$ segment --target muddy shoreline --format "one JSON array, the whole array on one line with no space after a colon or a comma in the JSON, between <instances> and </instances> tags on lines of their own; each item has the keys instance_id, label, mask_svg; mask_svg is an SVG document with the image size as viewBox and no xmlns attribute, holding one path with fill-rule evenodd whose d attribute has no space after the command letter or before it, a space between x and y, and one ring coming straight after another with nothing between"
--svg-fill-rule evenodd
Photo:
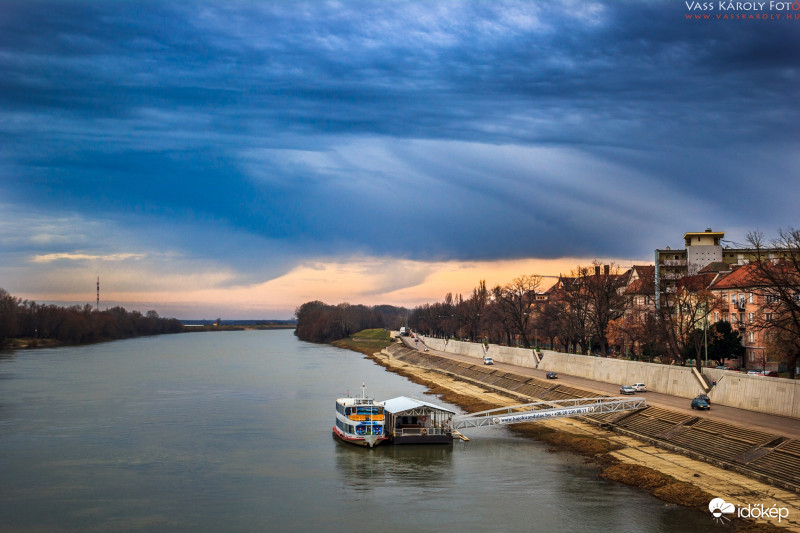
<instances>
[{"instance_id":1,"label":"muddy shoreline","mask_svg":"<svg viewBox=\"0 0 800 533\"><path fill-rule=\"evenodd\" d=\"M567 452L580 454L599 468L599 477L637 487L665 502L692 508L709 514L709 527L712 523L708 507L709 502L720 494L710 492L689 481L678 479L671 474L627 459L626 455L633 455L639 445L634 439L624 438L609 431L574 419L566 419L509 426L510 430L521 436L547 443L552 453ZM444 401L459 406L469 413L519 403L516 399L462 380L456 376L443 374L427 368L417 367L394 358L385 352L373 352L366 346L344 345L340 347L360 352L377 364L418 384L425 386L430 394L438 396ZM764 532L800 531L795 523L786 527L764 522L758 522L735 519L730 524L735 531ZM706 475L711 466L705 465L702 474L692 474L698 478ZM723 477L727 474L718 469Z\"/></svg>"}]
</instances>

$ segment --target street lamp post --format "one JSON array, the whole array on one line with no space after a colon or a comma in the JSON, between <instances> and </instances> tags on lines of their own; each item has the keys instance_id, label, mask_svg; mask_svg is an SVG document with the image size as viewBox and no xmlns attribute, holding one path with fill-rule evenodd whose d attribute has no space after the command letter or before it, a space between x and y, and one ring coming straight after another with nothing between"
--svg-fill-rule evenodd
<instances>
[{"instance_id":1,"label":"street lamp post","mask_svg":"<svg viewBox=\"0 0 800 533\"><path fill-rule=\"evenodd\" d=\"M706 297L704 308L704 350L705 366L708 367L708 351L707 338L708 320L707 322L708 314L708 301Z\"/></svg>"}]
</instances>

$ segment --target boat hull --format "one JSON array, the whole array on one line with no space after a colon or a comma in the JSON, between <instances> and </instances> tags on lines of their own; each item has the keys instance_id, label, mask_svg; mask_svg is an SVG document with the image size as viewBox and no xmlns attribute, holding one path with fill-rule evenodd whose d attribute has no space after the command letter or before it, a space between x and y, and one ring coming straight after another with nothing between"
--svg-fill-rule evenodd
<instances>
[{"instance_id":1,"label":"boat hull","mask_svg":"<svg viewBox=\"0 0 800 533\"><path fill-rule=\"evenodd\" d=\"M372 448L389 439L387 438L389 437L372 435L360 436L355 436L344 433L335 426L332 429L333 436L346 443L364 447Z\"/></svg>"},{"instance_id":2,"label":"boat hull","mask_svg":"<svg viewBox=\"0 0 800 533\"><path fill-rule=\"evenodd\" d=\"M453 435L448 433L449 434L427 435L396 435L391 438L393 445L410 444L453 444Z\"/></svg>"}]
</instances>

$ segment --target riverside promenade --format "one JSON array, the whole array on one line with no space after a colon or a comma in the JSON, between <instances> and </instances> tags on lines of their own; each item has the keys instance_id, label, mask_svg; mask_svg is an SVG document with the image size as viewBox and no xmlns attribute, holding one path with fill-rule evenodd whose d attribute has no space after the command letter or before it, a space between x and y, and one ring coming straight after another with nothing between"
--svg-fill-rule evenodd
<instances>
[{"instance_id":1,"label":"riverside promenade","mask_svg":"<svg viewBox=\"0 0 800 533\"><path fill-rule=\"evenodd\" d=\"M730 425L707 426L698 414L685 416L659 407L649 407L636 413L559 419L520 425L531 426L532 435L546 435L555 430L554 438L543 437L556 449L562 449L564 440L579 442L584 438L605 441L606 446L567 446L563 448L594 457L595 453L606 454L620 463L610 467L601 466L600 476L642 488L664 501L694 507L706 514L710 499L720 498L738 505L759 504L788 509L789 518L781 521L764 517L756 521L781 528L753 529L745 526L746 531L800 531L800 454L795 448L797 440ZM508 406L536 398L552 401L560 399L597 396L596 392L584 390L565 384L561 378L554 380L525 376L498 366L486 366L429 351L425 352L397 343L371 356L376 362L417 382L433 387L437 394L455 394L448 401L465 405ZM743 457L741 448L758 449L762 459L777 460L772 467L754 463L753 455ZM654 483L658 475L665 475L684 487L669 484L658 489ZM736 458L750 460L751 465L736 462Z\"/></svg>"},{"instance_id":2,"label":"riverside promenade","mask_svg":"<svg viewBox=\"0 0 800 533\"><path fill-rule=\"evenodd\" d=\"M669 450L745 475L777 487L800 493L800 420L789 417L759 413L731 407L712 405L711 411L700 412L691 410L687 399L660 393L647 392L638 395L646 397L649 407L638 413L586 418L612 430ZM560 374L558 380L546 380L544 370L501 363L487 366L477 362L474 357L433 350L422 352L419 342L403 337L404 346L394 355L404 361L436 370L515 397L547 400L599 396L619 396L619 386Z\"/></svg>"},{"instance_id":3,"label":"riverside promenade","mask_svg":"<svg viewBox=\"0 0 800 533\"><path fill-rule=\"evenodd\" d=\"M534 378L544 379L548 371L558 372L560 383L605 395L618 395L620 386L643 381L649 390L646 394L648 404L690 414L699 413L690 408L691 398L699 394L709 393L713 409L703 414L708 418L741 425L800 439L800 418L768 412L767 408L777 404L789 404L799 401L790 392L800 384L785 379L740 375L736 372L711 370L715 378L720 380L718 386L706 391L690 368L574 355L546 351L537 368L530 349L506 348L507 354L488 353L494 357L494 367ZM419 344L406 337L401 337L408 348L419 349L428 346L431 353L457 361L482 364L483 348L479 343L450 342L447 351L433 348L442 340L421 338ZM610 370L602 371L603 381L571 374L570 369L576 367L587 375L585 361ZM722 389L735 389L738 385L740 398L730 399L731 392ZM795 411L789 406L777 405L772 411ZM583 365L568 365L567 359L583 359ZM652 381L641 375L663 374ZM626 366L634 366L638 372L627 371ZM658 392L655 388L678 393ZM741 408L742 404L756 408ZM504 359L514 362L505 364ZM735 405L725 405L726 401Z\"/></svg>"}]
</instances>

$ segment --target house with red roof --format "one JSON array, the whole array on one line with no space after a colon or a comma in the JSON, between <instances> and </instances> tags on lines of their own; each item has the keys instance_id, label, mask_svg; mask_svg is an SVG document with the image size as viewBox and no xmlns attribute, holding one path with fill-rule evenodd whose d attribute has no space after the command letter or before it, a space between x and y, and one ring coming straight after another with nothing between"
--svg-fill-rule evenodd
<instances>
[{"instance_id":1,"label":"house with red roof","mask_svg":"<svg viewBox=\"0 0 800 533\"><path fill-rule=\"evenodd\" d=\"M748 264L739 266L734 266L728 273L718 273L716 280L709 285L709 290L721 298L722 308L718 311L714 311L713 322L721 320L730 322L733 327L739 331L746 350L745 361L745 367L756 369L777 370L779 362L769 360L769 355L765 345L765 335L768 331L761 325L769 321L769 317L764 317L760 315L766 296L756 275L756 264Z\"/></svg>"}]
</instances>

